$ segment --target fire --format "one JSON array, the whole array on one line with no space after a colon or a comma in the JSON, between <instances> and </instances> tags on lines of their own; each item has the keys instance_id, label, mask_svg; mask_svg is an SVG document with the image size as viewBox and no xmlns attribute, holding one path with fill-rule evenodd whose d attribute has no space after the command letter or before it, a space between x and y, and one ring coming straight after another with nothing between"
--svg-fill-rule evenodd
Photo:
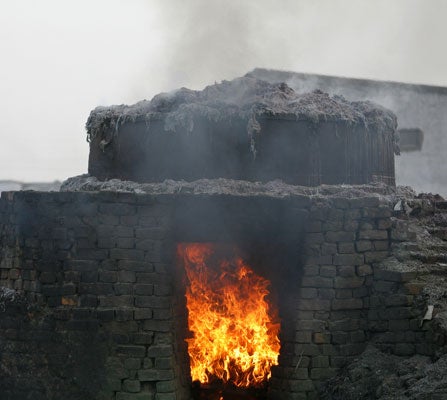
<instances>
[{"instance_id":1,"label":"fire","mask_svg":"<svg viewBox=\"0 0 447 400\"><path fill-rule=\"evenodd\" d=\"M269 306L267 301L269 281L258 275L239 257L233 254L226 253L222 257L218 254L225 247L207 243L189 243L178 245L178 252L186 271L187 282L186 295L186 303L188 311L188 326L194 337L187 339L192 380L207 384L217 380L240 387L262 387L270 377L272 365L277 365L280 346L278 334L280 325L276 314Z\"/></svg>"}]
</instances>

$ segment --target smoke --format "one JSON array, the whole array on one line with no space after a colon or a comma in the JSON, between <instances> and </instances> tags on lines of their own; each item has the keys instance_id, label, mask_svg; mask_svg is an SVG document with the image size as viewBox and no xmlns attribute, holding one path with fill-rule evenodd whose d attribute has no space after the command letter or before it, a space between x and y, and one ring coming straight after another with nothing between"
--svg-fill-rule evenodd
<instances>
[{"instance_id":1,"label":"smoke","mask_svg":"<svg viewBox=\"0 0 447 400\"><path fill-rule=\"evenodd\" d=\"M377 0L373 2L356 0L134 0L130 2L119 0L81 0L74 2L20 0L3 4L0 16L0 50L2 55L0 91L5 94L0 101L3 116L0 120L0 164L1 178L17 179L25 181L63 179L86 171L88 147L85 141L84 125L90 110L99 105L133 103L162 91L169 91L183 86L198 89L215 82L240 76L257 67L261 67L332 75L447 85L447 53L442 51L447 28L443 20L447 12L447 2L440 0Z\"/></svg>"},{"instance_id":2,"label":"smoke","mask_svg":"<svg viewBox=\"0 0 447 400\"><path fill-rule=\"evenodd\" d=\"M260 67L331 75L437 84L447 84L447 77L441 68L447 67L447 57L439 51L428 54L427 47L433 50L436 46L443 47L441 32L443 11L447 12L447 3L438 0L428 3L421 0L378 0L373 2L353 0L318 0L310 2L306 0L244 0L191 0L187 2L175 0L160 4L160 23L163 27L163 59L154 61L163 65L158 78L162 80L167 90L182 86L199 89L210 83L242 75L256 67ZM424 72L427 68L431 70L431 75ZM152 83L146 78L147 86Z\"/></svg>"}]
</instances>

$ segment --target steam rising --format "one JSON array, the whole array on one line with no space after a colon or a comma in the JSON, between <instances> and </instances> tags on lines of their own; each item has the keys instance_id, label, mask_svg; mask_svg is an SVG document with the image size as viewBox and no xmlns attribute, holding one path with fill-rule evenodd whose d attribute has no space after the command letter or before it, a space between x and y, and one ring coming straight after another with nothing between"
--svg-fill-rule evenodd
<instances>
[{"instance_id":1,"label":"steam rising","mask_svg":"<svg viewBox=\"0 0 447 400\"><path fill-rule=\"evenodd\" d=\"M374 1L344 0L243 0L169 0L135 0L128 2L109 0L62 2L55 0L24 0L5 4L0 15L0 50L2 55L0 89L3 94L1 101L0 135L3 140L0 149L0 178L18 179L27 181L60 179L86 172L88 148L83 127L90 111L98 105L131 104L160 92L184 86L193 89L200 89L209 84L242 75L256 67L261 67L345 76L447 85L447 53L443 51L446 26L447 2L440 0L378 0Z\"/></svg>"}]
</instances>

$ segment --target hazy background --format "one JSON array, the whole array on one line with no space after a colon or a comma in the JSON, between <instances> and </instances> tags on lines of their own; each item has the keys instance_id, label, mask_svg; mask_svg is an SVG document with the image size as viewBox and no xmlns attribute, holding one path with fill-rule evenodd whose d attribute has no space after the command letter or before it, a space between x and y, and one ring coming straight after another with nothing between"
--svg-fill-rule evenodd
<instances>
[{"instance_id":1,"label":"hazy background","mask_svg":"<svg viewBox=\"0 0 447 400\"><path fill-rule=\"evenodd\" d=\"M130 103L183 86L199 89L208 84L242 75L256 67L272 68L324 74L447 86L447 55L445 42L447 37L447 0L130 0L1 0L0 6L0 179L31 181L60 180L86 172L88 151L84 126L90 110L99 105Z\"/></svg>"}]
</instances>

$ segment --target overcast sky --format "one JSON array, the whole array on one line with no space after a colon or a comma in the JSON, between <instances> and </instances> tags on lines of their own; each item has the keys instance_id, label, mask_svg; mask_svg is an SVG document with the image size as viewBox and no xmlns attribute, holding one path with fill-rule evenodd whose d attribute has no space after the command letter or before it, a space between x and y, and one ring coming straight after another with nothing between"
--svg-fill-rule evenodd
<instances>
[{"instance_id":1,"label":"overcast sky","mask_svg":"<svg viewBox=\"0 0 447 400\"><path fill-rule=\"evenodd\" d=\"M0 179L15 179L25 181L61 180L86 172L88 152L84 125L91 109L99 105L130 103L183 86L198 89L212 83L242 75L256 67L263 67L324 74L447 86L447 0L77 0L0 0Z\"/></svg>"}]
</instances>

